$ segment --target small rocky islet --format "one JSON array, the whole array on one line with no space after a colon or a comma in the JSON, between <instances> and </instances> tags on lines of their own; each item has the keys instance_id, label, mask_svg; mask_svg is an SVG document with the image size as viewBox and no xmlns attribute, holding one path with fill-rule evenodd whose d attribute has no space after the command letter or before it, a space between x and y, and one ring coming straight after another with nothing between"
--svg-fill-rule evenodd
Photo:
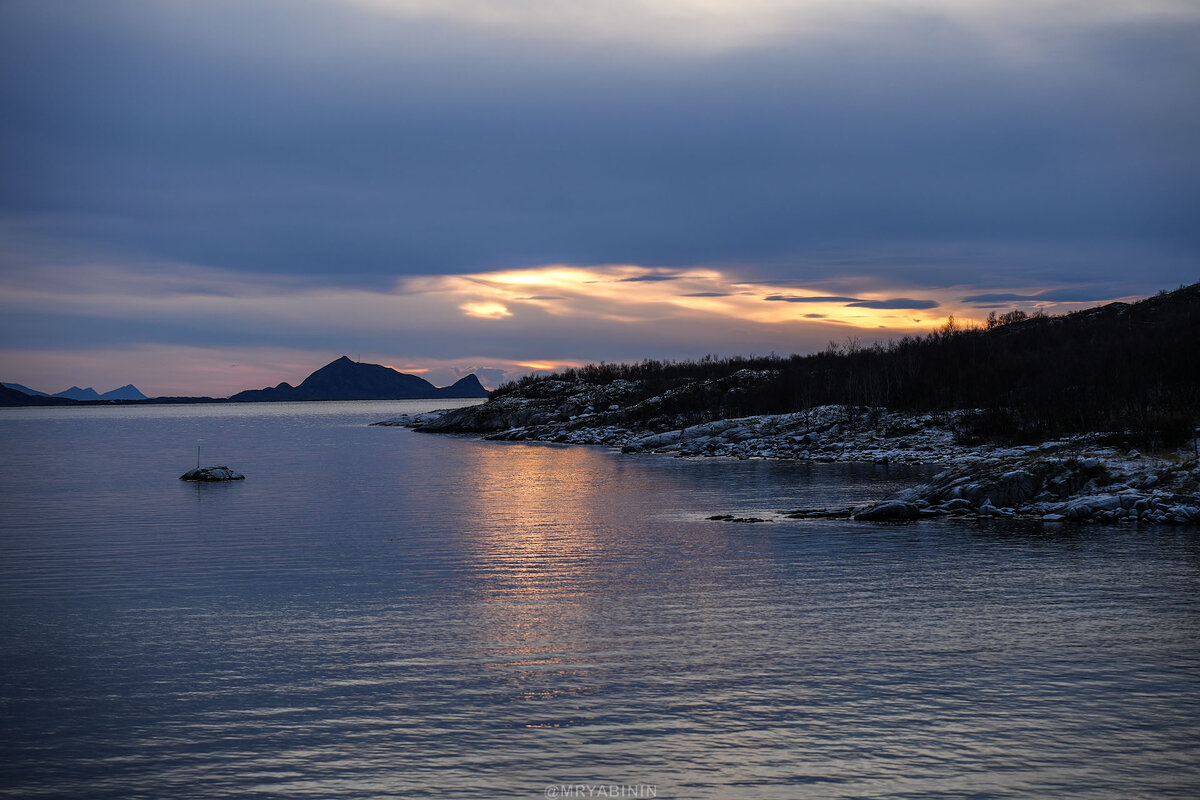
<instances>
[{"instance_id":1,"label":"small rocky islet","mask_svg":"<svg viewBox=\"0 0 1200 800\"><path fill-rule=\"evenodd\" d=\"M188 471L180 476L179 480L204 483L209 482L238 481L246 479L244 475L226 466L209 466L207 467L198 467Z\"/></svg>"},{"instance_id":2,"label":"small rocky islet","mask_svg":"<svg viewBox=\"0 0 1200 800\"><path fill-rule=\"evenodd\" d=\"M606 446L627 453L673 454L679 457L778 458L833 462L860 462L952 465L926 482L862 507L779 511L779 518L837 518L871 521L901 522L933 517L1021 518L1053 523L1141 523L1200 525L1200 466L1195 438L1183 449L1161 449L1150 455L1115 444L1122 438L1108 433L1074 434L1030 445L1008 446L992 443L964 443L959 433L965 419L978 411L915 413L857 406L826 405L791 413L723 419L666 430L648 430L628 423L644 414L631 414L626 402L635 392L631 382L618 380L604 385L546 380L519 394L509 394L480 405L393 418L374 424L406 426L422 432L471 433L491 440L552 442ZM734 522L761 522L764 518L722 514L711 519ZM737 374L734 380L752 381L759 376Z\"/></svg>"}]
</instances>

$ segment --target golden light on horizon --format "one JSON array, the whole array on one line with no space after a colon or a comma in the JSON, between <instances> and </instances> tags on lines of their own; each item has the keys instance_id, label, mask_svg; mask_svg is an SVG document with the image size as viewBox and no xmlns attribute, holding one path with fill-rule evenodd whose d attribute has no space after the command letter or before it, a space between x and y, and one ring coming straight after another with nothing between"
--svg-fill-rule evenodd
<instances>
[{"instance_id":1,"label":"golden light on horizon","mask_svg":"<svg viewBox=\"0 0 1200 800\"><path fill-rule=\"evenodd\" d=\"M555 371L569 367L576 367L580 365L572 362L549 362L530 361L526 362L518 362L518 366L537 371L547 371L545 372Z\"/></svg>"},{"instance_id":2,"label":"golden light on horizon","mask_svg":"<svg viewBox=\"0 0 1200 800\"><path fill-rule=\"evenodd\" d=\"M586 269L555 266L491 273L486 273L475 276L480 282L522 286L572 287L595 279L595 273Z\"/></svg>"},{"instance_id":3,"label":"golden light on horizon","mask_svg":"<svg viewBox=\"0 0 1200 800\"><path fill-rule=\"evenodd\" d=\"M498 302L468 302L460 305L459 308L468 316L484 318L500 318L512 316L512 314L506 306Z\"/></svg>"},{"instance_id":4,"label":"golden light on horizon","mask_svg":"<svg viewBox=\"0 0 1200 800\"><path fill-rule=\"evenodd\" d=\"M535 267L439 277L430 276L403 285L418 287L422 295L447 295L466 316L489 319L513 318L517 307L524 307L542 316L589 319L608 324L669 324L674 321L710 319L767 325L830 325L859 329L865 334L881 332L925 332L941 327L952 314L961 324L982 323L977 311L960 301L963 290L957 287L922 288L874 286L847 296L819 289L746 281L715 268L659 268L630 265L574 266L554 264Z\"/></svg>"}]
</instances>

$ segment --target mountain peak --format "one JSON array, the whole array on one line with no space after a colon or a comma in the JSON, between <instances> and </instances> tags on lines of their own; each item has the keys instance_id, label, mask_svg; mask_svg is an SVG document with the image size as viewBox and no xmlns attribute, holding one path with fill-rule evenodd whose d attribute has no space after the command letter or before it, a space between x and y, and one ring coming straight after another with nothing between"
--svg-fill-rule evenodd
<instances>
[{"instance_id":1,"label":"mountain peak","mask_svg":"<svg viewBox=\"0 0 1200 800\"><path fill-rule=\"evenodd\" d=\"M100 400L100 395L91 387L84 389L77 386L72 386L71 388L54 394L53 397L63 397L76 400L87 401Z\"/></svg>"},{"instance_id":2,"label":"mountain peak","mask_svg":"<svg viewBox=\"0 0 1200 800\"><path fill-rule=\"evenodd\" d=\"M133 384L127 384L123 386L100 395L99 399L106 400L143 400L148 398Z\"/></svg>"},{"instance_id":3,"label":"mountain peak","mask_svg":"<svg viewBox=\"0 0 1200 800\"><path fill-rule=\"evenodd\" d=\"M485 397L489 394L487 390L481 383L473 372L457 380L453 385L442 390L446 396L461 397Z\"/></svg>"},{"instance_id":4,"label":"mountain peak","mask_svg":"<svg viewBox=\"0 0 1200 800\"><path fill-rule=\"evenodd\" d=\"M19 391L27 395L34 396L39 396L46 397L50 396L48 393L42 392L17 383L10 383L6 382L1 384L2 386Z\"/></svg>"},{"instance_id":5,"label":"mountain peak","mask_svg":"<svg viewBox=\"0 0 1200 800\"><path fill-rule=\"evenodd\" d=\"M273 388L244 391L234 395L231 399L242 401L349 400L428 399L445 397L462 398L486 398L488 393L474 374L466 376L450 387L438 388L419 376L403 373L384 365L355 362L347 356L342 356L313 372L298 385L293 387L283 383Z\"/></svg>"}]
</instances>

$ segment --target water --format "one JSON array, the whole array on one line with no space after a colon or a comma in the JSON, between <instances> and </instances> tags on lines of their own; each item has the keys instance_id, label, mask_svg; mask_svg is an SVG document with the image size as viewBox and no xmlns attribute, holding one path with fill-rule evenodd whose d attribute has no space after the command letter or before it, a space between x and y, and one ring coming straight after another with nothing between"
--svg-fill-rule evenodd
<instances>
[{"instance_id":1,"label":"water","mask_svg":"<svg viewBox=\"0 0 1200 800\"><path fill-rule=\"evenodd\" d=\"M942 520L894 527L813 519L745 525L705 521L707 515L848 504L880 496L921 476L898 468L628 456L590 448L494 443L365 425L434 402L4 410L0 415L0 797L339 797L536 798L559 784L621 786L646 796L687 798L1014 797L1196 797L1200 790L1200 538L1195 529L1039 528ZM206 464L224 463L247 474L245 482L195 486L176 479L194 464L197 438Z\"/></svg>"}]
</instances>

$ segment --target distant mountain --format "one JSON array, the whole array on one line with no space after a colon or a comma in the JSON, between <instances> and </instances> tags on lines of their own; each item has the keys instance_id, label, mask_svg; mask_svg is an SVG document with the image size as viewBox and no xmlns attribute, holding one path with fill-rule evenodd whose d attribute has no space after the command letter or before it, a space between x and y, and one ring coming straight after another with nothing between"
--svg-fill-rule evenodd
<instances>
[{"instance_id":1,"label":"distant mountain","mask_svg":"<svg viewBox=\"0 0 1200 800\"><path fill-rule=\"evenodd\" d=\"M30 396L49 396L47 393L38 391L17 383L3 383L2 386L16 390Z\"/></svg>"},{"instance_id":2,"label":"distant mountain","mask_svg":"<svg viewBox=\"0 0 1200 800\"><path fill-rule=\"evenodd\" d=\"M100 400L143 400L148 398L132 384L126 384L126 385L102 394L99 397Z\"/></svg>"},{"instance_id":3,"label":"distant mountain","mask_svg":"<svg viewBox=\"0 0 1200 800\"><path fill-rule=\"evenodd\" d=\"M440 396L458 398L487 398L490 393L482 385L475 374L471 373L465 376L450 386L439 390Z\"/></svg>"},{"instance_id":4,"label":"distant mountain","mask_svg":"<svg viewBox=\"0 0 1200 800\"><path fill-rule=\"evenodd\" d=\"M67 390L52 395L47 393L38 391L17 383L4 383L0 386L17 391L27 396L34 397L50 397L85 402L107 401L114 400L147 400L146 396L131 383L100 395L91 387L84 389L74 386Z\"/></svg>"},{"instance_id":5,"label":"distant mountain","mask_svg":"<svg viewBox=\"0 0 1200 800\"><path fill-rule=\"evenodd\" d=\"M230 397L232 401L247 402L317 400L433 399L438 398L486 398L488 393L473 374L462 378L450 387L440 388L417 376L403 373L382 365L357 363L344 356L310 374L302 383L295 387L285 382L274 387L240 392Z\"/></svg>"},{"instance_id":6,"label":"distant mountain","mask_svg":"<svg viewBox=\"0 0 1200 800\"><path fill-rule=\"evenodd\" d=\"M13 388L4 383L0 388L0 407L31 406L62 405L75 405L77 401L66 398L52 397L41 393L35 394L28 394L23 391Z\"/></svg>"},{"instance_id":7,"label":"distant mountain","mask_svg":"<svg viewBox=\"0 0 1200 800\"><path fill-rule=\"evenodd\" d=\"M83 389L73 385L71 388L51 395L55 397L65 398L82 401L94 401L100 399L100 395L94 389L90 387Z\"/></svg>"}]
</instances>

